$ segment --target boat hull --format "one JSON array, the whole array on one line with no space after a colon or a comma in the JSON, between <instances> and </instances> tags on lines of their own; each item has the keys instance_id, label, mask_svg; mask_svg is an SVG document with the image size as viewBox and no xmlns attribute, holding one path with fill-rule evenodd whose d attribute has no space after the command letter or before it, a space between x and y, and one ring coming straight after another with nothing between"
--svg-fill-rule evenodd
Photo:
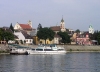
<instances>
[{"instance_id":1,"label":"boat hull","mask_svg":"<svg viewBox=\"0 0 100 72\"><path fill-rule=\"evenodd\" d=\"M28 55L28 52L10 52L11 55Z\"/></svg>"},{"instance_id":2,"label":"boat hull","mask_svg":"<svg viewBox=\"0 0 100 72\"><path fill-rule=\"evenodd\" d=\"M66 54L66 51L28 51L28 54Z\"/></svg>"}]
</instances>

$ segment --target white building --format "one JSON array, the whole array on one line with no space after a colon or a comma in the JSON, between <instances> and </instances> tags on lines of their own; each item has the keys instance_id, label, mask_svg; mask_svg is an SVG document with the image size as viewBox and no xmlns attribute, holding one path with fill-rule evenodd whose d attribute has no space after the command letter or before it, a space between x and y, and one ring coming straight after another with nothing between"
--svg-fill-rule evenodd
<instances>
[{"instance_id":1,"label":"white building","mask_svg":"<svg viewBox=\"0 0 100 72\"><path fill-rule=\"evenodd\" d=\"M28 23L24 24L23 23L19 23L17 22L14 27L14 30L23 30L27 32L27 34L31 35L30 34L30 32L34 30L32 27L32 23L29 19Z\"/></svg>"},{"instance_id":2,"label":"white building","mask_svg":"<svg viewBox=\"0 0 100 72\"><path fill-rule=\"evenodd\" d=\"M31 36L29 35L24 31L18 31L13 33L19 38L16 40L20 40L18 41L22 40L24 42L25 40L26 44L32 44L33 42L33 40Z\"/></svg>"}]
</instances>

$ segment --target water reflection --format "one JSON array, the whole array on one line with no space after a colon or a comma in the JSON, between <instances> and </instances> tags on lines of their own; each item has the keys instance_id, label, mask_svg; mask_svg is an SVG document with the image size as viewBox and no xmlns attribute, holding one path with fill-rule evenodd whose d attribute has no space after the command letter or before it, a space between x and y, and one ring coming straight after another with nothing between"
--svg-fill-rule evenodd
<instances>
[{"instance_id":1,"label":"water reflection","mask_svg":"<svg viewBox=\"0 0 100 72\"><path fill-rule=\"evenodd\" d=\"M0 72L100 72L100 53L68 53L64 55L0 55Z\"/></svg>"}]
</instances>

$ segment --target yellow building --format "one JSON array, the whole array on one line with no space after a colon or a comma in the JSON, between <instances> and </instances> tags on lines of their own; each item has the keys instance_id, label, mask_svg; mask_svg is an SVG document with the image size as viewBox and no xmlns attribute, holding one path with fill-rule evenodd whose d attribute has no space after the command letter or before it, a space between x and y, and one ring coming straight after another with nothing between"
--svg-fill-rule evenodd
<instances>
[{"instance_id":1,"label":"yellow building","mask_svg":"<svg viewBox=\"0 0 100 72\"><path fill-rule=\"evenodd\" d=\"M39 41L37 36L33 36L33 40L34 44L37 44L35 45L39 44Z\"/></svg>"},{"instance_id":2,"label":"yellow building","mask_svg":"<svg viewBox=\"0 0 100 72\"><path fill-rule=\"evenodd\" d=\"M46 41L46 44L53 44L53 39L51 42L48 38ZM40 43L43 44L45 44L45 40L41 39L40 38Z\"/></svg>"}]
</instances>

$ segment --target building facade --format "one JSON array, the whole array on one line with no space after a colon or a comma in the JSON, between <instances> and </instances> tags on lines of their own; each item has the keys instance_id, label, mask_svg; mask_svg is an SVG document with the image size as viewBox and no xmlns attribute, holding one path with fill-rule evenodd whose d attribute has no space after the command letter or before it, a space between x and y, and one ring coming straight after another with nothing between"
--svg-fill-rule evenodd
<instances>
[{"instance_id":1,"label":"building facade","mask_svg":"<svg viewBox=\"0 0 100 72\"><path fill-rule=\"evenodd\" d=\"M76 44L81 45L91 45L91 42L89 37L89 33L84 33L82 34L77 34L76 40Z\"/></svg>"},{"instance_id":2,"label":"building facade","mask_svg":"<svg viewBox=\"0 0 100 72\"><path fill-rule=\"evenodd\" d=\"M17 41L21 41L22 40L24 44L25 41L25 44L33 44L33 38L24 31L21 30L21 31L14 32L14 34L18 37Z\"/></svg>"},{"instance_id":3,"label":"building facade","mask_svg":"<svg viewBox=\"0 0 100 72\"><path fill-rule=\"evenodd\" d=\"M14 30L20 30L18 31L22 30L26 31L28 35L29 34L30 36L30 32L34 30L32 27L32 23L29 19L28 23L24 24L23 23L19 23L17 22L14 27Z\"/></svg>"}]
</instances>

